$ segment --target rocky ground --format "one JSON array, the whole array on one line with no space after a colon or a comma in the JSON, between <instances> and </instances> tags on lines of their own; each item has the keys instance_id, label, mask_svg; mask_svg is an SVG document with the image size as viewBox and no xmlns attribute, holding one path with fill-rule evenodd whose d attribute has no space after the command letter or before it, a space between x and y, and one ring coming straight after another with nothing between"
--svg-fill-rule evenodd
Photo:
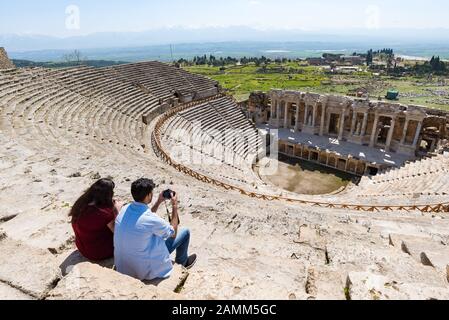
<instances>
[{"instance_id":1,"label":"rocky ground","mask_svg":"<svg viewBox=\"0 0 449 320\"><path fill-rule=\"evenodd\" d=\"M14 130L4 121L0 126L0 253L0 298L7 299L292 299L449 299L449 221L445 215L395 212L367 213L335 210L254 200L204 184L180 174L164 164L149 150L145 153L130 153L126 150L95 142L86 137L58 144L32 134L25 128ZM199 255L197 266L188 272L179 268L171 279L160 284L145 284L112 271L113 261L105 261L101 266L85 261L75 249L73 235L67 215L70 206L83 190L100 177L111 176L117 183L117 197L130 201L129 187L132 181L143 176L153 178L158 184L157 192L169 186L180 194L181 221L192 231L192 251ZM53 136L59 140L65 139L63 133L56 131Z\"/></svg>"},{"instance_id":2,"label":"rocky ground","mask_svg":"<svg viewBox=\"0 0 449 320\"><path fill-rule=\"evenodd\" d=\"M179 173L159 160L149 147L143 152L100 141L91 133L82 134L23 118L11 118L11 112L0 109L0 269L0 298L9 299L301 299L449 299L449 222L447 215L395 212L364 213L255 200L202 183ZM84 189L101 177L112 177L117 185L116 196L130 202L130 183L143 176L153 178L158 185L157 192L168 187L177 191L180 197L181 220L192 232L191 252L198 253L199 260L195 268L187 272L179 267L171 279L158 284L145 284L112 271L113 261L106 261L98 265L84 260L76 250L72 231L67 215L70 207ZM149 129L143 139L150 141ZM160 212L165 217L165 208Z\"/></svg>"}]
</instances>

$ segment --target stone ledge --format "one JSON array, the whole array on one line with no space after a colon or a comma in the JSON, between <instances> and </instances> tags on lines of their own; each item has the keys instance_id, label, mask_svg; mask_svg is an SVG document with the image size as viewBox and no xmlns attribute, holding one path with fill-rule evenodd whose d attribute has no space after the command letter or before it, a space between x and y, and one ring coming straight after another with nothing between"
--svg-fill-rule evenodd
<instances>
[{"instance_id":1,"label":"stone ledge","mask_svg":"<svg viewBox=\"0 0 449 320\"><path fill-rule=\"evenodd\" d=\"M27 300L32 300L34 299L30 296L8 285L1 282L0 283L0 300L22 300L20 301Z\"/></svg>"},{"instance_id":2,"label":"stone ledge","mask_svg":"<svg viewBox=\"0 0 449 320\"><path fill-rule=\"evenodd\" d=\"M28 212L20 214L16 217L0 225L0 232L6 233L10 238L36 248L48 250L57 253L69 243L73 241L73 232L70 224L67 219L66 215L59 211L53 211L49 212Z\"/></svg>"},{"instance_id":3,"label":"stone ledge","mask_svg":"<svg viewBox=\"0 0 449 320\"><path fill-rule=\"evenodd\" d=\"M146 285L140 281L94 264L86 262L76 265L68 275L59 282L56 288L51 291L47 297L48 300L172 300L181 299L181 296L162 288Z\"/></svg>"},{"instance_id":4,"label":"stone ledge","mask_svg":"<svg viewBox=\"0 0 449 320\"><path fill-rule=\"evenodd\" d=\"M32 248L20 242L5 238L0 243L0 281L10 285L34 297L39 299L43 298L52 287L60 278L60 272L55 258L51 253L46 250Z\"/></svg>"},{"instance_id":5,"label":"stone ledge","mask_svg":"<svg viewBox=\"0 0 449 320\"><path fill-rule=\"evenodd\" d=\"M95 261L97 262L90 261L86 258L82 256L82 255L78 250L74 250L61 254L57 259L61 262L59 267L63 276L65 276L70 273L73 268L77 265L88 262L99 266L105 268L109 269L113 269L114 265L114 260L113 258L102 261Z\"/></svg>"},{"instance_id":6,"label":"stone ledge","mask_svg":"<svg viewBox=\"0 0 449 320\"><path fill-rule=\"evenodd\" d=\"M160 279L149 281L145 281L145 285L146 284L167 290L173 292L179 292L186 281L189 275L188 271L180 265L175 264L171 277L167 279Z\"/></svg>"}]
</instances>

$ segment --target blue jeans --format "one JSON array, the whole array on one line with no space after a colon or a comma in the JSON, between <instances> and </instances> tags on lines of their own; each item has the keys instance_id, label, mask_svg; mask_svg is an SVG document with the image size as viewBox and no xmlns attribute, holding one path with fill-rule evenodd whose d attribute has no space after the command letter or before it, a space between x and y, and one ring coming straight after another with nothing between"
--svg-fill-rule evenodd
<instances>
[{"instance_id":1,"label":"blue jeans","mask_svg":"<svg viewBox=\"0 0 449 320\"><path fill-rule=\"evenodd\" d=\"M176 250L176 258L175 263L185 266L188 260L188 251L190 239L190 229L178 229L178 233L176 238L170 238L166 240L166 245L170 254Z\"/></svg>"}]
</instances>

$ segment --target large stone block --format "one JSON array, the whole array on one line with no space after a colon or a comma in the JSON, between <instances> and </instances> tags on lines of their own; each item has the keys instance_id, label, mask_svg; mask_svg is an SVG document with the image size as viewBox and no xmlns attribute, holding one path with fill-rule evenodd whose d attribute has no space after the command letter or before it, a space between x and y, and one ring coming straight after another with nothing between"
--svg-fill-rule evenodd
<instances>
[{"instance_id":1,"label":"large stone block","mask_svg":"<svg viewBox=\"0 0 449 320\"><path fill-rule=\"evenodd\" d=\"M42 211L38 213L34 212L29 212L23 213L11 220L0 225L0 230L5 233L6 233L9 238L26 243L30 246L42 249L50 250L54 253L58 252L73 240L73 232L65 212L57 211L46 212Z\"/></svg>"},{"instance_id":2,"label":"large stone block","mask_svg":"<svg viewBox=\"0 0 449 320\"><path fill-rule=\"evenodd\" d=\"M318 300L345 300L345 285L346 275L338 270L327 267L318 267L316 268L312 268L308 270L308 276L306 286L307 293L312 297Z\"/></svg>"},{"instance_id":3,"label":"large stone block","mask_svg":"<svg viewBox=\"0 0 449 320\"><path fill-rule=\"evenodd\" d=\"M178 292L181 290L189 275L186 269L179 265L175 263L171 277L167 279L160 279L144 282L147 284L173 292Z\"/></svg>"},{"instance_id":4,"label":"large stone block","mask_svg":"<svg viewBox=\"0 0 449 320\"><path fill-rule=\"evenodd\" d=\"M60 277L60 272L54 256L46 250L38 249L30 247L20 242L6 238L0 241L0 281L7 283L36 298L44 298L46 294L53 286Z\"/></svg>"},{"instance_id":5,"label":"large stone block","mask_svg":"<svg viewBox=\"0 0 449 320\"><path fill-rule=\"evenodd\" d=\"M58 256L58 263L59 261L61 271L63 276L65 276L70 273L74 266L83 263L88 262L99 265L99 266L110 269L113 269L114 265L114 258L109 259L101 261L90 261L81 254L77 249L73 251L68 251Z\"/></svg>"},{"instance_id":6,"label":"large stone block","mask_svg":"<svg viewBox=\"0 0 449 320\"><path fill-rule=\"evenodd\" d=\"M87 262L76 265L70 273L58 283L57 287L49 293L47 299L52 300L166 300L179 299L180 296L165 289L156 287L151 285L146 285L142 282L133 278L123 275L115 271Z\"/></svg>"},{"instance_id":7,"label":"large stone block","mask_svg":"<svg viewBox=\"0 0 449 320\"><path fill-rule=\"evenodd\" d=\"M447 267L449 264L449 248L442 244L427 238L406 236L402 235L390 234L390 244L401 249L405 253L410 255L425 266L433 267L447 276Z\"/></svg>"},{"instance_id":8,"label":"large stone block","mask_svg":"<svg viewBox=\"0 0 449 320\"><path fill-rule=\"evenodd\" d=\"M429 300L438 299L445 300L449 298L449 291L446 285L436 286L430 283L416 282L405 283L393 280L390 277L369 272L352 272L348 274L347 285L347 293L350 299L355 300Z\"/></svg>"},{"instance_id":9,"label":"large stone block","mask_svg":"<svg viewBox=\"0 0 449 320\"><path fill-rule=\"evenodd\" d=\"M34 299L30 296L6 284L0 282L0 300L32 300Z\"/></svg>"}]
</instances>

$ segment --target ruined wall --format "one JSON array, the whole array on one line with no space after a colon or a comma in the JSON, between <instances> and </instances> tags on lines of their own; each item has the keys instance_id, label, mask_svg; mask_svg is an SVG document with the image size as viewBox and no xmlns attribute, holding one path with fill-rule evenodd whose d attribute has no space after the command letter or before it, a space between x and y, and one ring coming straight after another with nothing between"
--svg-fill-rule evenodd
<instances>
[{"instance_id":1,"label":"ruined wall","mask_svg":"<svg viewBox=\"0 0 449 320\"><path fill-rule=\"evenodd\" d=\"M246 106L248 118L257 124L263 123L268 121L270 117L270 99L269 95L263 92L253 92L251 93Z\"/></svg>"},{"instance_id":2,"label":"ruined wall","mask_svg":"<svg viewBox=\"0 0 449 320\"><path fill-rule=\"evenodd\" d=\"M11 69L16 67L14 65L8 57L6 52L4 48L2 47L0 47L0 69Z\"/></svg>"},{"instance_id":3,"label":"ruined wall","mask_svg":"<svg viewBox=\"0 0 449 320\"><path fill-rule=\"evenodd\" d=\"M255 112L257 110L255 109L264 110L269 107L269 95L263 92L252 92L250 95L249 99L248 104L249 107L251 112Z\"/></svg>"}]
</instances>

